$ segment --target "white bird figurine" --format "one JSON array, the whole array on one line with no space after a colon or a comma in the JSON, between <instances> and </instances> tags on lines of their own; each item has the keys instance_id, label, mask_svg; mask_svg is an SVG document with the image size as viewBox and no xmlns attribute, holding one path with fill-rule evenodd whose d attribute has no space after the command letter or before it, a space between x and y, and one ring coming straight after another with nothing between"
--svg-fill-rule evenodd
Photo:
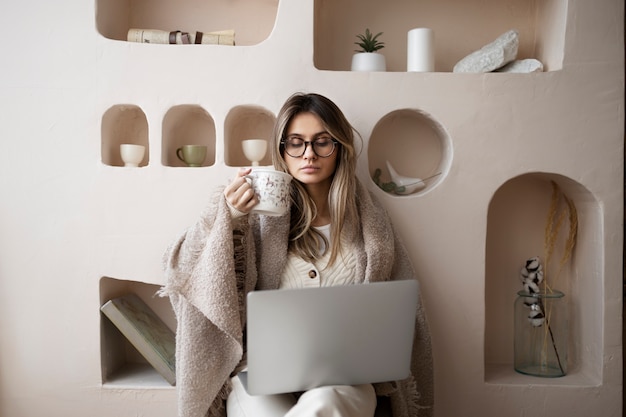
<instances>
[{"instance_id":1,"label":"white bird figurine","mask_svg":"<svg viewBox=\"0 0 626 417\"><path fill-rule=\"evenodd\" d=\"M409 177L403 176L397 173L389 161L386 161L386 165L390 175L392 182L396 185L394 192L397 194L411 194L425 187L425 182L421 178L413 177Z\"/></svg>"}]
</instances>

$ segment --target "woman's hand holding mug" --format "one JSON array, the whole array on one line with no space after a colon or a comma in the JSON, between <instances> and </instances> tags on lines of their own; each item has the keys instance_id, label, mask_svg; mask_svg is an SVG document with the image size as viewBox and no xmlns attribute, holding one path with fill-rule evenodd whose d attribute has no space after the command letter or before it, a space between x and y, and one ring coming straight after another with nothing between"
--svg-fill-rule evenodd
<instances>
[{"instance_id":1,"label":"woman's hand holding mug","mask_svg":"<svg viewBox=\"0 0 626 417\"><path fill-rule=\"evenodd\" d=\"M252 171L251 168L243 168L238 171L237 175L225 189L224 192L225 197L229 205L242 213L247 214L251 211L253 207L257 205L259 201L252 186L246 177Z\"/></svg>"},{"instance_id":2,"label":"woman's hand holding mug","mask_svg":"<svg viewBox=\"0 0 626 417\"><path fill-rule=\"evenodd\" d=\"M243 168L239 170L237 177L225 189L224 193L229 205L240 212L246 214L252 211L263 215L274 216L282 216L287 212L290 202L290 183L292 179L291 175L283 172L277 171L272 168Z\"/></svg>"}]
</instances>

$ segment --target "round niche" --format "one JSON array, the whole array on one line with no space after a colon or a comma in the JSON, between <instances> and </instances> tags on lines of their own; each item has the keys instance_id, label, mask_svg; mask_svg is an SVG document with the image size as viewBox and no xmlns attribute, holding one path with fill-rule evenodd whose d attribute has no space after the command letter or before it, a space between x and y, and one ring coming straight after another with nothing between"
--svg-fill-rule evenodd
<instances>
[{"instance_id":1,"label":"round niche","mask_svg":"<svg viewBox=\"0 0 626 417\"><path fill-rule=\"evenodd\" d=\"M275 121L276 118L272 112L262 107L253 105L243 105L232 108L225 119L225 163L230 166L251 166L251 161L244 156L243 145L243 141L250 139L262 139L268 141L267 149L263 158L259 161L259 165L271 165L271 154L269 148L269 144L272 138Z\"/></svg>"},{"instance_id":2,"label":"round niche","mask_svg":"<svg viewBox=\"0 0 626 417\"><path fill-rule=\"evenodd\" d=\"M368 148L368 161L370 178L382 189L391 195L400 197L420 195L437 186L443 179L450 168L452 157L452 146L449 136L443 127L429 115L421 110L409 109L399 109L387 114L375 125L370 138Z\"/></svg>"},{"instance_id":3,"label":"round niche","mask_svg":"<svg viewBox=\"0 0 626 417\"><path fill-rule=\"evenodd\" d=\"M146 116L142 109L135 105L127 104L119 104L111 107L105 112L102 118L101 129L101 160L105 165L116 166L125 166L121 154L121 144L140 145L143 149L143 155L137 166L142 167L148 165L149 159L149 154L148 125Z\"/></svg>"},{"instance_id":4,"label":"round niche","mask_svg":"<svg viewBox=\"0 0 626 417\"><path fill-rule=\"evenodd\" d=\"M215 162L215 153L216 133L214 120L203 108L197 105L178 105L170 109L166 114L163 121L162 140L162 164L166 166L177 167L186 167L190 165L182 161L177 155L179 149L186 146L193 145L206 147L205 156L202 161L192 165L203 166L212 166Z\"/></svg>"}]
</instances>

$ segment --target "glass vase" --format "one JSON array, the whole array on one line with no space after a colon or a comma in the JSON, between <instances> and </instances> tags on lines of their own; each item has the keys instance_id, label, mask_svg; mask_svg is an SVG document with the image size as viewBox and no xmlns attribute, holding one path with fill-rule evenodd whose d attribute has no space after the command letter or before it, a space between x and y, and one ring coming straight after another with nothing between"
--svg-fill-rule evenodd
<instances>
[{"instance_id":1,"label":"glass vase","mask_svg":"<svg viewBox=\"0 0 626 417\"><path fill-rule=\"evenodd\" d=\"M544 377L558 377L566 375L567 371L568 349L568 314L567 303L563 293L559 291L532 293L520 291L515 302L514 321L514 367L516 371L523 374Z\"/></svg>"}]
</instances>

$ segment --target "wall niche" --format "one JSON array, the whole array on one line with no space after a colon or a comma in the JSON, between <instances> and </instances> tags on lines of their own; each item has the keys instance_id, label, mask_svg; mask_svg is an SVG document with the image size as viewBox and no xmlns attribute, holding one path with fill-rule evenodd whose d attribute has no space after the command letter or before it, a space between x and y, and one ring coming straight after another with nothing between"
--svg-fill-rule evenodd
<instances>
[{"instance_id":1,"label":"wall niche","mask_svg":"<svg viewBox=\"0 0 626 417\"><path fill-rule=\"evenodd\" d=\"M373 0L315 0L314 13L314 64L319 70L349 71L357 34L362 34L368 27L373 33L384 32L379 39L385 42L385 48L380 51L386 58L388 71L404 72L407 68L407 32L413 28L426 27L434 30L435 54L435 72L450 72L456 63L465 56L489 43L510 29L517 29L520 35L519 58L536 58L542 62L546 71L560 70L563 64L564 44L568 5L568 0L487 0L483 1L445 0L392 0L384 2Z\"/></svg>"},{"instance_id":2,"label":"wall niche","mask_svg":"<svg viewBox=\"0 0 626 417\"><path fill-rule=\"evenodd\" d=\"M603 275L599 267L604 249L602 230L602 211L596 199L585 187L571 179L558 174L546 173L528 173L507 181L495 192L489 205L486 241L485 312L485 381L490 383L511 384L534 384L592 386L600 384L603 364ZM518 291L522 290L520 271L527 259L538 255L544 263L544 237L552 196L552 180L572 200L577 210L578 224L578 234L575 247L570 260L558 277L556 273L569 227L568 218L564 220L550 265L544 265L549 283L554 279L553 288L564 292L569 310L569 371L566 376L558 378L536 378L516 373L513 368L513 307Z\"/></svg>"},{"instance_id":3,"label":"wall niche","mask_svg":"<svg viewBox=\"0 0 626 417\"><path fill-rule=\"evenodd\" d=\"M368 146L368 160L370 177L374 179L376 175L376 171L380 169L379 184L389 183L392 179L387 166L387 160L398 174L407 177L423 179L426 186L406 196L420 195L437 186L445 177L450 167L452 159L452 145L449 137L443 126L428 114L420 110L412 109L399 109L389 113L379 120L372 131ZM393 193L389 195L400 195Z\"/></svg>"},{"instance_id":4,"label":"wall niche","mask_svg":"<svg viewBox=\"0 0 626 417\"><path fill-rule=\"evenodd\" d=\"M234 2L229 0L179 0L175 1L163 0L96 0L96 27L98 32L107 39L122 41L126 41L129 28L150 29L167 31L202 32L209 32L225 30L235 30L235 45L256 45L268 38L274 26L278 9L279 0L239 0Z\"/></svg>"},{"instance_id":5,"label":"wall niche","mask_svg":"<svg viewBox=\"0 0 626 417\"><path fill-rule=\"evenodd\" d=\"M121 156L120 149L120 144L133 144L145 146L145 153L143 159L139 164L139 167L148 165L149 157L148 125L146 116L142 109L135 105L129 104L119 104L111 107L103 115L101 123L101 160L105 165L116 166L124 166Z\"/></svg>"},{"instance_id":6,"label":"wall niche","mask_svg":"<svg viewBox=\"0 0 626 417\"><path fill-rule=\"evenodd\" d=\"M188 167L185 163L177 157L177 150L184 145L202 145L207 147L206 156L200 166L210 166L214 164L216 151L215 147L216 139L215 123L212 117L201 107L197 105L179 105L171 108L164 117L162 127L162 164L166 166L175 167Z\"/></svg>"},{"instance_id":7,"label":"wall niche","mask_svg":"<svg viewBox=\"0 0 626 417\"><path fill-rule=\"evenodd\" d=\"M262 166L272 164L269 142L272 140L273 129L276 118L272 112L262 107L255 105L239 105L230 110L225 120L225 138L224 142L225 156L225 163L230 166L250 166L251 163L244 155L242 147L242 141L249 139L264 139L268 141L267 155L258 163Z\"/></svg>"},{"instance_id":8,"label":"wall niche","mask_svg":"<svg viewBox=\"0 0 626 417\"><path fill-rule=\"evenodd\" d=\"M106 386L113 387L126 387L131 386L145 388L173 388L144 358L108 318L101 314L101 324L100 331L102 383ZM133 292L146 303L172 331L176 332L176 318L171 306L169 298L155 296L161 286L142 282L106 277L101 277L100 282L100 292L99 301L101 306L110 300Z\"/></svg>"}]
</instances>

